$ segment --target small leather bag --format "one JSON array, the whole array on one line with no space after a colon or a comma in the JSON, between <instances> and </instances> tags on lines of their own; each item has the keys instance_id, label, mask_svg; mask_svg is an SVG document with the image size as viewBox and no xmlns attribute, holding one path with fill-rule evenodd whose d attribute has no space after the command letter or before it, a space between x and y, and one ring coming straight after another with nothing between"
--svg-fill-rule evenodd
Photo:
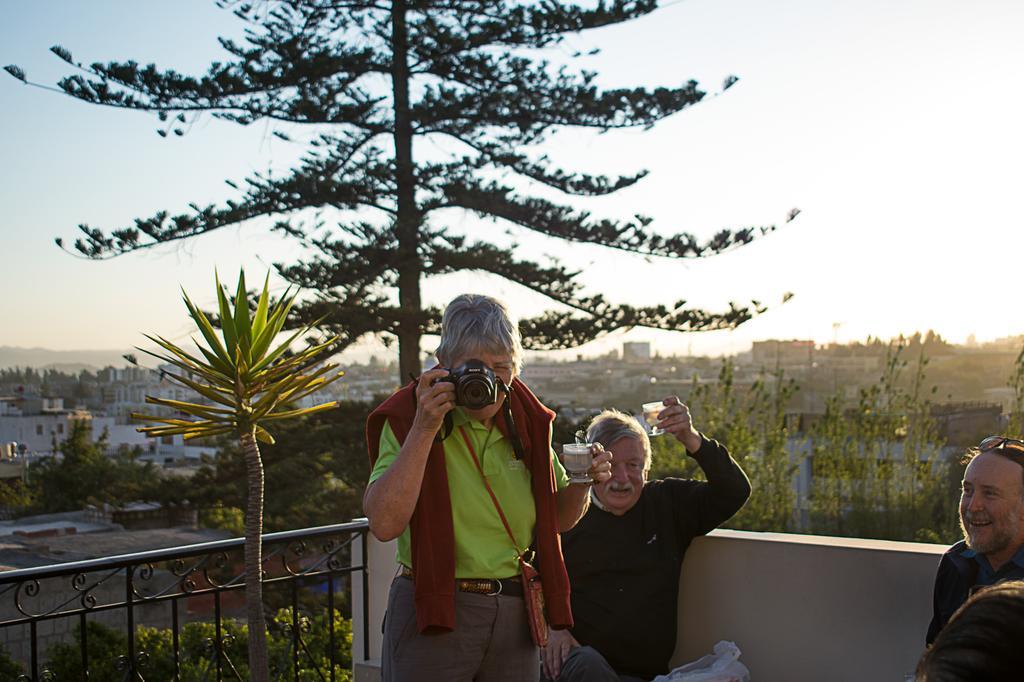
<instances>
[{"instance_id":1,"label":"small leather bag","mask_svg":"<svg viewBox=\"0 0 1024 682\"><path fill-rule=\"evenodd\" d=\"M536 569L520 555L519 559L524 598L532 639L538 647L545 647L548 642L548 636L549 630L545 614L544 595L540 577Z\"/></svg>"},{"instance_id":2,"label":"small leather bag","mask_svg":"<svg viewBox=\"0 0 1024 682\"><path fill-rule=\"evenodd\" d=\"M460 433L467 447L482 478L486 489L491 498L493 503L518 555L523 591L523 597L526 610L532 639L538 647L545 647L548 642L548 625L546 621L543 589L540 576L536 569L526 560L524 551L520 550L503 511L484 474L481 464L469 439L463 428L459 427Z\"/></svg>"}]
</instances>

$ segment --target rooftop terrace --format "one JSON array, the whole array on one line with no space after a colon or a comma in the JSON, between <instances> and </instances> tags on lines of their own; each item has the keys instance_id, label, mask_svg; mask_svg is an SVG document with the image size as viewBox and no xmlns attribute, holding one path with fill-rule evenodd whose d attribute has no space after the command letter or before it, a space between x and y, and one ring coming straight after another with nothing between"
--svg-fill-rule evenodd
<instances>
[{"instance_id":1,"label":"rooftop terrace","mask_svg":"<svg viewBox=\"0 0 1024 682\"><path fill-rule=\"evenodd\" d=\"M850 682L901 680L913 670L921 653L930 612L932 580L944 546L829 537L719 530L692 543L681 576L678 637L673 666L706 655L719 640L735 641L755 682ZM176 630L189 620L203 619L220 623L237 615L228 612L241 588L241 575L236 572L240 538L55 566L0 573L0 643L40 680L44 671L46 646L69 635L76 623L97 620L131 634L131 623L148 623ZM317 618L313 610L341 607L352 614L351 658L357 682L378 681L382 620L388 588L396 573L393 543L380 543L368 535L365 519L346 524L272 534L265 538L269 590L296 607L294 624L277 634L287 638L297 667L311 635L300 623ZM211 679L227 679L228 663L242 654L230 638L208 642L216 655L209 661ZM144 674L155 662L128 636L123 669ZM299 590L311 590L324 604L299 595ZM96 539L102 532L69 539Z\"/></svg>"},{"instance_id":2,"label":"rooftop terrace","mask_svg":"<svg viewBox=\"0 0 1024 682\"><path fill-rule=\"evenodd\" d=\"M692 661L710 652L718 640L733 640L742 651L741 661L749 668L754 682L831 682L900 681L914 669L924 647L925 634L931 614L931 596L934 573L945 546L803 535L719 530L694 542L686 556L681 578L678 637L673 666ZM369 539L370 610L370 652L379 657L382 609L395 569L393 543L381 544ZM356 659L357 680L377 680L378 659L363 661ZM353 630L357 635L364 630L354 622Z\"/></svg>"}]
</instances>

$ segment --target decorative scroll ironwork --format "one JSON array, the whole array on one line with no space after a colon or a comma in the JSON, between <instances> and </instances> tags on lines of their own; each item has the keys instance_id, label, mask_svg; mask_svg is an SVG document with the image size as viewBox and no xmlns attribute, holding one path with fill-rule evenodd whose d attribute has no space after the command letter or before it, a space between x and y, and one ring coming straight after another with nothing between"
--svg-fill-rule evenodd
<instances>
[{"instance_id":1,"label":"decorative scroll ironwork","mask_svg":"<svg viewBox=\"0 0 1024 682\"><path fill-rule=\"evenodd\" d=\"M203 580L214 588L225 588L237 583L240 577L244 581L244 573L235 576L223 583L220 583L211 576L211 569L221 571L225 569L229 563L229 555L225 552L220 552L211 557L211 562L207 562L202 569Z\"/></svg>"},{"instance_id":2,"label":"decorative scroll ironwork","mask_svg":"<svg viewBox=\"0 0 1024 682\"><path fill-rule=\"evenodd\" d=\"M55 677L50 669L43 668L38 677L39 682L55 682ZM16 682L33 682L33 678L25 674L21 674L16 678Z\"/></svg>"},{"instance_id":3,"label":"decorative scroll ironwork","mask_svg":"<svg viewBox=\"0 0 1024 682\"><path fill-rule=\"evenodd\" d=\"M172 665L178 671L184 647L180 635L188 623L197 620L215 621L219 638L206 638L205 679L242 679L235 661L228 655L236 641L232 633L223 631L222 624L240 618L239 598L228 599L224 596L234 592L240 599L244 585L243 539L234 539L102 559L0 573L0 630L17 628L24 631L26 646L17 649L32 652L31 659L17 661L27 669L17 680L41 681L55 678L47 663L47 648L56 639L77 642L83 666L96 654L92 635L72 634L94 620L114 625L127 635L125 649L112 662L128 681L150 678L153 666ZM305 670L316 670L320 679L332 679L335 662L333 614L335 579L365 570L365 557L351 557L352 540L368 533L366 520L344 524L264 535L264 581L267 586L290 586L292 615L289 623L281 623L279 632L289 640L290 659L297 670L300 656ZM171 654L165 646L159 656L173 656L173 661L153 658L156 649L142 650L133 633L126 632L127 625L167 627L172 633ZM329 633L329 662L311 652L308 639L315 625L310 605L322 600L327 619L315 621ZM317 588L302 600L301 614L298 607L298 590ZM214 601L217 608L202 619L202 613ZM326 662L330 671L317 668ZM295 670L281 672L291 678Z\"/></svg>"}]
</instances>

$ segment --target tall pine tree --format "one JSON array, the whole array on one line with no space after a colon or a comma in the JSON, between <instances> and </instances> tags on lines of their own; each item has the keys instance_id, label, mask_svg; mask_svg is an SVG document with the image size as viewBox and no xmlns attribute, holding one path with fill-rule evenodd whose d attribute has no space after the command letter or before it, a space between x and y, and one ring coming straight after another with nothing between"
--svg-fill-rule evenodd
<instances>
[{"instance_id":1,"label":"tall pine tree","mask_svg":"<svg viewBox=\"0 0 1024 682\"><path fill-rule=\"evenodd\" d=\"M587 7L551 0L292 0L249 2L218 1L248 24L243 42L220 39L231 60L212 64L204 76L192 77L131 61L79 65L63 46L51 50L82 72L59 81L63 92L87 102L156 113L164 123L158 133L180 135L203 113L244 125L263 120L317 126L303 158L283 177L253 174L238 198L173 215L165 211L108 232L85 225L73 248L91 258L101 259L199 235L257 217L274 216L275 229L303 241L315 254L303 263L276 265L285 280L317 293L297 311L304 320L326 316L324 324L345 345L370 332L399 342L401 376L420 371L420 335L439 331L439 310L423 305L421 292L425 279L459 271L488 272L540 293L559 306L521 324L526 347L536 349L572 348L614 330L630 327L698 331L736 327L764 308L756 301L718 312L675 306L624 306L583 290L573 271L556 261L541 263L517 257L516 249L455 233L441 223L437 211L456 208L556 240L599 245L636 255L678 259L706 257L743 245L775 228L770 226L723 230L703 244L690 234L660 235L641 214L624 221L604 219L529 193L543 184L566 195L601 196L633 185L646 174L610 177L565 171L552 164L542 150L552 133L571 127L601 130L649 126L701 100L705 94L693 80L676 87L599 90L593 72L573 70L532 56L537 49L554 47L568 35L641 17L657 9L657 0L599 0ZM341 223L328 227L310 213L340 208ZM24 82L24 71L9 65L7 71Z\"/></svg>"}]
</instances>

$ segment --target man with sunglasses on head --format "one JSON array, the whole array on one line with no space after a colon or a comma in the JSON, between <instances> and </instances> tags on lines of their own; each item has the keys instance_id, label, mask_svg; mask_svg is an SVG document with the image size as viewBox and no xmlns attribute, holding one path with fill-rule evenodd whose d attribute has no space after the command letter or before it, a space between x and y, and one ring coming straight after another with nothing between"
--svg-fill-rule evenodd
<instances>
[{"instance_id":1,"label":"man with sunglasses on head","mask_svg":"<svg viewBox=\"0 0 1024 682\"><path fill-rule=\"evenodd\" d=\"M991 435L966 454L964 460L967 464L963 479L959 513L964 539L951 547L941 558L935 582L933 604L933 618L929 626L926 641L929 646L954 613L977 588L1008 580L1024 579L1024 441Z\"/></svg>"}]
</instances>

